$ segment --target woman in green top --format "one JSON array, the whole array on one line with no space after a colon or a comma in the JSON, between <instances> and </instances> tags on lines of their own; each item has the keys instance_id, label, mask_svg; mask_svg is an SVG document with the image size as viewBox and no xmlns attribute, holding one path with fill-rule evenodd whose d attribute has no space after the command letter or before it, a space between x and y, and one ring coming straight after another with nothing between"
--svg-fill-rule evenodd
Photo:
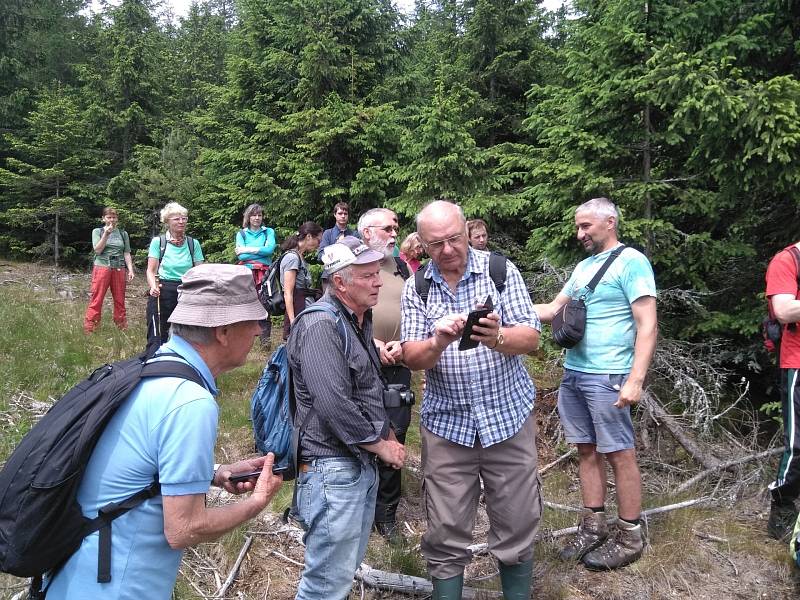
<instances>
[{"instance_id":1,"label":"woman in green top","mask_svg":"<svg viewBox=\"0 0 800 600\"><path fill-rule=\"evenodd\" d=\"M181 282L182 277L191 267L204 263L204 257L199 242L186 234L188 219L188 210L176 202L170 202L162 209L160 215L161 221L166 227L165 233L152 239L149 247L147 270L146 274L149 287L149 295L147 309L147 341L148 347L166 342L169 336L169 319L177 303L178 294L177 289Z\"/></svg>"},{"instance_id":2,"label":"woman in green top","mask_svg":"<svg viewBox=\"0 0 800 600\"><path fill-rule=\"evenodd\" d=\"M110 286L113 301L113 320L120 329L125 329L127 325L125 302L126 283L133 279L134 273L128 233L117 227L118 215L113 207L104 207L102 215L103 227L95 228L92 234L92 242L95 255L91 284L90 299L84 318L84 330L87 334L93 332L100 323L103 300Z\"/></svg>"}]
</instances>

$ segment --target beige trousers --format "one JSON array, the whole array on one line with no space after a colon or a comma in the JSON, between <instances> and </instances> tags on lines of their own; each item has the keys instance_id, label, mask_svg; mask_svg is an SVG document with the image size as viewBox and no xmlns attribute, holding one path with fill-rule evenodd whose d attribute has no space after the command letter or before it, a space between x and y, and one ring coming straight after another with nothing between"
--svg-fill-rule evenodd
<instances>
[{"instance_id":1,"label":"beige trousers","mask_svg":"<svg viewBox=\"0 0 800 600\"><path fill-rule=\"evenodd\" d=\"M488 547L491 554L501 562L509 565L521 563L532 558L534 540L542 512L540 485L537 471L536 428L535 418L532 412L519 431L512 438L483 449L478 439L472 448L459 445L440 437L421 427L423 479L423 501L428 525L420 543L431 577L443 579L460 575L471 558L467 548L473 541L472 536L481 489L480 482L482 478L489 522Z\"/></svg>"}]
</instances>

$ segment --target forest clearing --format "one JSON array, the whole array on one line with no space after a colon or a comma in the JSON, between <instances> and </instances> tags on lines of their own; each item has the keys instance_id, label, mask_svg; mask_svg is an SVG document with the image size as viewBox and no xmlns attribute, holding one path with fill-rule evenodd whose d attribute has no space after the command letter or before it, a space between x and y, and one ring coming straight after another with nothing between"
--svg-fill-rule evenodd
<instances>
[{"instance_id":1,"label":"forest clearing","mask_svg":"<svg viewBox=\"0 0 800 600\"><path fill-rule=\"evenodd\" d=\"M720 419L711 434L704 435L683 418L639 407L635 421L639 430L638 451L643 472L645 514L658 512L656 508L683 503L684 507L647 517L648 545L640 562L614 572L596 573L556 560L565 529L575 525L575 508L580 506L575 461L560 433L554 391L560 376L557 366L533 356L528 365L538 388L537 405L539 463L546 506L536 547L534 598L555 599L796 598L798 578L788 556L787 545L768 538L765 530L768 501L764 490L776 463L775 455L709 471L700 461L735 462L768 449L759 445L745 409L725 426ZM144 283L140 275L128 289L130 329L121 333L106 318L100 330L87 338L81 328L81 318L88 296L89 275L5 261L0 264L0 317L5 324L0 339L0 458L5 458L30 424L64 391L98 365L132 355L144 347ZM286 484L266 513L217 542L186 550L174 599L225 597L229 598L286 600L294 596L304 556L297 529L283 523L279 517L291 498L291 484ZM373 534L365 563L374 569L425 578L425 567L417 545L425 524L419 505L419 442L413 426L409 436L410 466L404 470L405 491L399 511L407 541L392 546ZM249 398L268 355L255 344L246 365L220 379L220 431L216 452L219 461L252 451L252 435L248 421ZM475 598L499 598L496 564L481 550L486 528L486 513L481 511L475 530L476 555L466 575L466 585L476 590ZM357 580L350 598L426 598L426 593L402 594L373 589ZM18 599L25 582L4 576L0 596ZM694 440L696 456L676 441L670 427ZM236 501L218 489L207 496L208 504ZM700 473L707 475L682 491L681 484Z\"/></svg>"}]
</instances>

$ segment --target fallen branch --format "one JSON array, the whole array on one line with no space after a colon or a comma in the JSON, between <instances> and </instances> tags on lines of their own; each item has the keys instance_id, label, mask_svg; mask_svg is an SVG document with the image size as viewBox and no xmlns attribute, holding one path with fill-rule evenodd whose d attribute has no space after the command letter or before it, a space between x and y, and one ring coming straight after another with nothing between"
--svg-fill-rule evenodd
<instances>
[{"instance_id":1,"label":"fallen branch","mask_svg":"<svg viewBox=\"0 0 800 600\"><path fill-rule=\"evenodd\" d=\"M702 471L684 482L676 488L676 492L682 492L687 490L706 477L717 471L724 469L728 469L735 466L774 455L783 453L784 448L774 448L766 451L720 463L715 466Z\"/></svg>"},{"instance_id":2,"label":"fallen branch","mask_svg":"<svg viewBox=\"0 0 800 600\"><path fill-rule=\"evenodd\" d=\"M560 504L547 501L543 501L543 506L556 510L560 510L568 512L574 512L579 513L583 511L584 509L567 505Z\"/></svg>"},{"instance_id":3,"label":"fallen branch","mask_svg":"<svg viewBox=\"0 0 800 600\"><path fill-rule=\"evenodd\" d=\"M407 594L424 596L432 594L433 586L429 580L419 577L395 573L391 573L373 568L363 562L355 574L355 579L370 588ZM478 590L468 587L463 588L461 599L492 598L500 598L503 596L498 592L493 592L485 590Z\"/></svg>"},{"instance_id":4,"label":"fallen branch","mask_svg":"<svg viewBox=\"0 0 800 600\"><path fill-rule=\"evenodd\" d=\"M555 460L543 467L539 471L539 475L542 475L548 471L548 470L557 465L571 456L577 452L576 448L574 447L567 452Z\"/></svg>"},{"instance_id":5,"label":"fallen branch","mask_svg":"<svg viewBox=\"0 0 800 600\"><path fill-rule=\"evenodd\" d=\"M685 431L683 427L679 425L675 418L667 413L657 400L650 394L645 392L642 397L642 401L649 411L654 420L658 423L663 423L678 443L697 461L707 469L715 469L722 463L714 456L700 447L695 441L689 433Z\"/></svg>"},{"instance_id":6,"label":"fallen branch","mask_svg":"<svg viewBox=\"0 0 800 600\"><path fill-rule=\"evenodd\" d=\"M224 583L217 591L215 598L223 598L227 592L228 589L232 584L238 572L246 554L251 546L253 538L248 536L235 562Z\"/></svg>"},{"instance_id":7,"label":"fallen branch","mask_svg":"<svg viewBox=\"0 0 800 600\"><path fill-rule=\"evenodd\" d=\"M707 502L713 499L712 497L703 497L668 505L647 509L641 513L643 520L651 516ZM553 531L538 532L536 536L536 541L551 540L577 533L578 527L575 526ZM471 545L468 548L473 556L486 552L489 546L485 543ZM617 518L612 518L607 521L609 525L616 523Z\"/></svg>"},{"instance_id":8,"label":"fallen branch","mask_svg":"<svg viewBox=\"0 0 800 600\"><path fill-rule=\"evenodd\" d=\"M704 532L699 531L692 528L692 533L696 536L704 540L727 544L730 541L726 538L717 536Z\"/></svg>"}]
</instances>

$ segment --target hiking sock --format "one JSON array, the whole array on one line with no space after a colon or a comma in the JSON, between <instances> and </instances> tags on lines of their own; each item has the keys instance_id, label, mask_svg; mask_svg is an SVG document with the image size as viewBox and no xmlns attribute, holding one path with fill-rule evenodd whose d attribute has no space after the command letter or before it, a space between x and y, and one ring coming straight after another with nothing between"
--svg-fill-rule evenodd
<instances>
[{"instance_id":1,"label":"hiking sock","mask_svg":"<svg viewBox=\"0 0 800 600\"><path fill-rule=\"evenodd\" d=\"M619 517L619 521L622 523L624 528L627 529L632 529L640 525L640 519L638 518L633 520L625 519ZM627 527L624 525L628 525Z\"/></svg>"},{"instance_id":2,"label":"hiking sock","mask_svg":"<svg viewBox=\"0 0 800 600\"><path fill-rule=\"evenodd\" d=\"M599 507L594 507L584 506L585 510L590 510L594 513L605 512L605 507L606 506L602 505Z\"/></svg>"}]
</instances>

